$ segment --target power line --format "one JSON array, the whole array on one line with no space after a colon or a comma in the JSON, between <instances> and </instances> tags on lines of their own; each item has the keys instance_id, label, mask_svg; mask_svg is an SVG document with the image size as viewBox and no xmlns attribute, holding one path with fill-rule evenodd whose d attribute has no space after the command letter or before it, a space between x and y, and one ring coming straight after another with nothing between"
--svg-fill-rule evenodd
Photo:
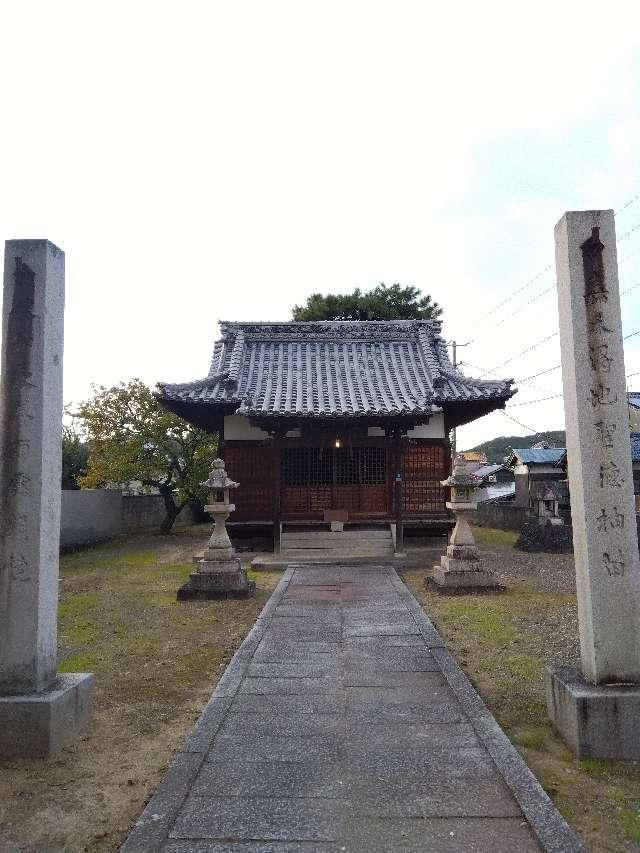
<instances>
[{"instance_id":1,"label":"power line","mask_svg":"<svg viewBox=\"0 0 640 853\"><path fill-rule=\"evenodd\" d=\"M512 404L508 404L505 408L511 408L515 407L532 405L541 402L553 399L562 398L564 395L561 393L549 396L540 398L529 401Z\"/></svg>"},{"instance_id":2,"label":"power line","mask_svg":"<svg viewBox=\"0 0 640 853\"><path fill-rule=\"evenodd\" d=\"M630 259L630 258L639 253L640 253L640 247L632 252L620 261L619 260L619 265Z\"/></svg>"},{"instance_id":3,"label":"power line","mask_svg":"<svg viewBox=\"0 0 640 853\"><path fill-rule=\"evenodd\" d=\"M517 384L518 383L522 384L538 376L546 374L560 368L562 364L558 364L554 366L525 378L521 379L515 380Z\"/></svg>"},{"instance_id":4,"label":"power line","mask_svg":"<svg viewBox=\"0 0 640 853\"><path fill-rule=\"evenodd\" d=\"M533 433L538 433L540 431L524 424L511 416L501 409L500 411L504 416L518 425Z\"/></svg>"},{"instance_id":5,"label":"power line","mask_svg":"<svg viewBox=\"0 0 640 853\"><path fill-rule=\"evenodd\" d=\"M535 349L544 343L559 335L559 330L539 340L530 346L520 351L494 367L490 369L485 369L478 367L474 368L483 373L494 373L499 369L505 366L515 360L519 357ZM619 292L621 297L632 291L640 286L640 281ZM495 325L501 325L502 321ZM524 307L531 303L526 303ZM512 315L504 319L509 319ZM535 297L533 301L539 297ZM513 313L519 313L517 311Z\"/></svg>"},{"instance_id":6,"label":"power line","mask_svg":"<svg viewBox=\"0 0 640 853\"><path fill-rule=\"evenodd\" d=\"M616 211L615 210L614 216L618 216L624 210L635 203L640 197L640 193L637 193L621 207Z\"/></svg>"},{"instance_id":7,"label":"power line","mask_svg":"<svg viewBox=\"0 0 640 853\"><path fill-rule=\"evenodd\" d=\"M471 367L472 369L486 374L491 372L495 373L495 370L489 371L476 365L471 364L467 361L463 362L459 362L459 366L465 365ZM530 385L529 387L542 393L550 394L554 393L551 389L545 388L538 385Z\"/></svg>"},{"instance_id":8,"label":"power line","mask_svg":"<svg viewBox=\"0 0 640 853\"><path fill-rule=\"evenodd\" d=\"M494 372L520 357L521 356L535 349L544 343L559 335L559 330L550 335L546 336L527 348L524 349L509 358L500 364L490 370L485 372Z\"/></svg>"},{"instance_id":9,"label":"power line","mask_svg":"<svg viewBox=\"0 0 640 853\"><path fill-rule=\"evenodd\" d=\"M517 295L532 284L546 273L551 270L551 265L547 265L546 267L534 276L523 285L517 289L499 303L492 309L479 318L478 322L481 322L493 314Z\"/></svg>"},{"instance_id":10,"label":"power line","mask_svg":"<svg viewBox=\"0 0 640 853\"><path fill-rule=\"evenodd\" d=\"M523 291L534 283L552 269L552 263L548 265L531 278L521 286L516 289L478 319L478 323L482 322L493 314ZM640 193L636 193L623 205L613 214L616 216L634 204L640 199ZM640 227L640 223L619 238L617 242L624 239Z\"/></svg>"},{"instance_id":11,"label":"power line","mask_svg":"<svg viewBox=\"0 0 640 853\"><path fill-rule=\"evenodd\" d=\"M634 226L634 227L627 231L627 232L617 239L617 243L620 243L630 235L640 228L640 223L639 223Z\"/></svg>"},{"instance_id":12,"label":"power line","mask_svg":"<svg viewBox=\"0 0 640 853\"><path fill-rule=\"evenodd\" d=\"M555 289L557 285L555 282L552 286L546 289L538 294L501 320L496 323L496 327L501 325L514 316L518 314L534 302L541 298Z\"/></svg>"}]
</instances>

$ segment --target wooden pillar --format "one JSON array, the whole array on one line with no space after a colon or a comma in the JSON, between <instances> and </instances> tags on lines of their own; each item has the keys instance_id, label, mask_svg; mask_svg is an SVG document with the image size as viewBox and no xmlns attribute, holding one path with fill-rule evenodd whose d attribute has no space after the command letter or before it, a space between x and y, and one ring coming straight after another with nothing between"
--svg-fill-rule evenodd
<instances>
[{"instance_id":1,"label":"wooden pillar","mask_svg":"<svg viewBox=\"0 0 640 853\"><path fill-rule=\"evenodd\" d=\"M275 484L274 509L273 534L274 553L279 553L281 549L281 434L277 431L273 437L273 457Z\"/></svg>"},{"instance_id":2,"label":"wooden pillar","mask_svg":"<svg viewBox=\"0 0 640 853\"><path fill-rule=\"evenodd\" d=\"M218 443L217 454L219 458L224 458L225 441L224 428L224 417L223 415L219 422L218 433Z\"/></svg>"},{"instance_id":3,"label":"wooden pillar","mask_svg":"<svg viewBox=\"0 0 640 853\"><path fill-rule=\"evenodd\" d=\"M394 458L395 462L394 483L394 496L395 510L396 532L396 552L402 552L404 547L403 516L403 495L402 472L402 458L401 460L402 446L401 442L402 436L401 426L394 428Z\"/></svg>"}]
</instances>

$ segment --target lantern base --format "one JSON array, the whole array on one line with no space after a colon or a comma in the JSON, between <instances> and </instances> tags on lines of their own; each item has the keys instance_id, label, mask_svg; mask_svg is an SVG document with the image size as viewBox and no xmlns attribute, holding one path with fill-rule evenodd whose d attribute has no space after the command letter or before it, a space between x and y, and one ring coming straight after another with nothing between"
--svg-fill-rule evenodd
<instances>
[{"instance_id":1,"label":"lantern base","mask_svg":"<svg viewBox=\"0 0 640 853\"><path fill-rule=\"evenodd\" d=\"M432 581L440 591L466 592L475 591L499 590L503 589L493 574L487 571L471 569L461 561L450 561L448 568L441 565L435 566Z\"/></svg>"},{"instance_id":2,"label":"lantern base","mask_svg":"<svg viewBox=\"0 0 640 853\"><path fill-rule=\"evenodd\" d=\"M190 579L177 591L177 599L181 601L195 599L211 599L231 597L246 597L255 591L255 582L247 579L245 570L238 559L234 559L223 562L219 561L209 561L205 559L197 562L198 570L190 574Z\"/></svg>"}]
</instances>

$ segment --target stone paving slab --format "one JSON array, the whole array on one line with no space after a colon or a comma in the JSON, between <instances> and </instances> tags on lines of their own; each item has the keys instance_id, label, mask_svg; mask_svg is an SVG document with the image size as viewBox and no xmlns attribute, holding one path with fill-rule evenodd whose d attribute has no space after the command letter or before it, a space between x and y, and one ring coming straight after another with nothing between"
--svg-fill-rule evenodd
<instances>
[{"instance_id":1,"label":"stone paving slab","mask_svg":"<svg viewBox=\"0 0 640 853\"><path fill-rule=\"evenodd\" d=\"M257 735L251 738L241 735L234 736L219 734L216 739L215 749L211 754L222 759L234 760L239 764L250 764L258 760L273 760L287 762L307 761L311 758L333 760L337 759L338 742L335 737L324 735L312 735L305 737L266 735ZM253 772L249 767L247 772Z\"/></svg>"},{"instance_id":2,"label":"stone paving slab","mask_svg":"<svg viewBox=\"0 0 640 853\"><path fill-rule=\"evenodd\" d=\"M338 847L320 842L245 842L225 841L221 842L211 841L191 841L170 841L161 848L162 853L336 853L336 850L347 850L342 846Z\"/></svg>"},{"instance_id":3,"label":"stone paving slab","mask_svg":"<svg viewBox=\"0 0 640 853\"><path fill-rule=\"evenodd\" d=\"M236 653L192 733L121 850L125 853L164 851L168 853L402 853L445 851L578 851L584 849L522 761L447 650L421 607L390 566L290 567L240 649Z\"/></svg>"},{"instance_id":4,"label":"stone paving slab","mask_svg":"<svg viewBox=\"0 0 640 853\"><path fill-rule=\"evenodd\" d=\"M220 734L247 735L253 735L258 736L266 734L277 736L306 736L327 734L334 737L345 730L345 717L341 714L305 714L280 716L245 713L240 713L229 711L219 730ZM360 728L361 722L355 723Z\"/></svg>"},{"instance_id":5,"label":"stone paving slab","mask_svg":"<svg viewBox=\"0 0 640 853\"><path fill-rule=\"evenodd\" d=\"M186 801L171 832L171 838L272 840L293 841L337 841L344 836L344 818L340 804L334 800L314 798L288 798L282 799L271 796L262 798L225 798L197 797L191 794Z\"/></svg>"},{"instance_id":6,"label":"stone paving slab","mask_svg":"<svg viewBox=\"0 0 640 853\"><path fill-rule=\"evenodd\" d=\"M347 829L348 838L357 839L357 847L347 845L347 851L360 850L370 853L388 853L394 851L405 853L425 853L430 850L439 853L499 853L532 853L540 850L526 822L520 818L486 818L387 819L377 820L367 817L350 823Z\"/></svg>"},{"instance_id":7,"label":"stone paving slab","mask_svg":"<svg viewBox=\"0 0 640 853\"><path fill-rule=\"evenodd\" d=\"M340 799L344 797L344 769L338 761L311 759L299 762L284 762L271 759L254 761L247 771L247 764L235 762L232 758L215 756L203 764L200 772L192 787L193 794L200 796L255 797L298 798L296 797L331 799Z\"/></svg>"},{"instance_id":8,"label":"stone paving slab","mask_svg":"<svg viewBox=\"0 0 640 853\"><path fill-rule=\"evenodd\" d=\"M266 716L297 715L323 715L345 714L344 698L340 696L312 695L308 696L272 694L240 694L234 701L231 707L235 711Z\"/></svg>"},{"instance_id":9,"label":"stone paving slab","mask_svg":"<svg viewBox=\"0 0 640 853\"><path fill-rule=\"evenodd\" d=\"M252 678L286 679L317 678L330 675L336 676L340 668L340 662L337 656L333 657L315 655L305 660L299 661L271 662L255 661L250 664L246 672L247 677ZM436 667L435 659L431 658Z\"/></svg>"}]
</instances>

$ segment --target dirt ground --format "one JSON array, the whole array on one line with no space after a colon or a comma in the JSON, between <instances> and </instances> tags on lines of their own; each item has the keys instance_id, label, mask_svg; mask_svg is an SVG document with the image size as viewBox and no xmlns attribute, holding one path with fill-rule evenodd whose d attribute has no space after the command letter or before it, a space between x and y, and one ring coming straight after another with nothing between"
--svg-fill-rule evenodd
<instances>
[{"instance_id":1,"label":"dirt ground","mask_svg":"<svg viewBox=\"0 0 640 853\"><path fill-rule=\"evenodd\" d=\"M425 589L423 571L405 571L404 580L421 603L483 699L563 815L593 853L640 851L640 762L577 760L566 748L548 721L544 694L543 675L545 663L579 663L577 611L573 559L572 555L528 554L513 551L514 534L482 529L474 530L484 560L497 573L506 589L501 594L446 597Z\"/></svg>"},{"instance_id":2,"label":"dirt ground","mask_svg":"<svg viewBox=\"0 0 640 853\"><path fill-rule=\"evenodd\" d=\"M222 673L279 580L280 573L259 573L256 594L251 599L202 602L176 602L176 591L191 571L190 557L205 545L206 527L181 531L178 535L137 537L67 555L61 561L59 620L59 669L63 671L92 671L95 675L94 712L90 725L80 739L51 760L0 761L0 853L117 851L203 707Z\"/></svg>"}]
</instances>

